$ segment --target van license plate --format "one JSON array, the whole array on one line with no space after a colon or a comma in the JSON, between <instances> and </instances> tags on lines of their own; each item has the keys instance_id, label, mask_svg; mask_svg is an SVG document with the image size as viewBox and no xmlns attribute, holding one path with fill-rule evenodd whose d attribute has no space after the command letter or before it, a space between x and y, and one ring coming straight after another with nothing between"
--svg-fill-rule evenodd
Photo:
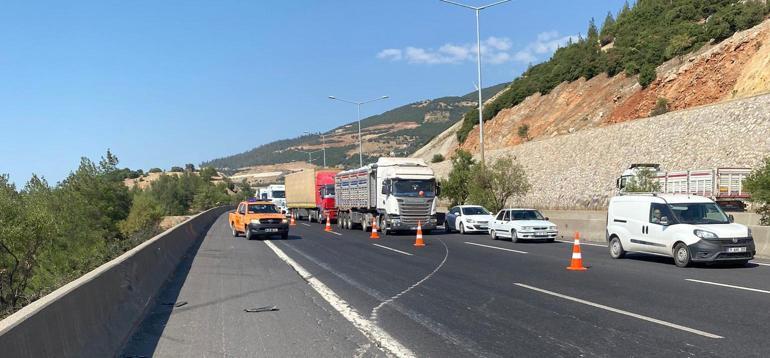
<instances>
[{"instance_id":1,"label":"van license plate","mask_svg":"<svg viewBox=\"0 0 770 358\"><path fill-rule=\"evenodd\" d=\"M266 228L265 231L268 232L276 232L279 230L276 228Z\"/></svg>"},{"instance_id":2,"label":"van license plate","mask_svg":"<svg viewBox=\"0 0 770 358\"><path fill-rule=\"evenodd\" d=\"M726 249L728 253L737 253L746 252L746 247L730 247Z\"/></svg>"}]
</instances>

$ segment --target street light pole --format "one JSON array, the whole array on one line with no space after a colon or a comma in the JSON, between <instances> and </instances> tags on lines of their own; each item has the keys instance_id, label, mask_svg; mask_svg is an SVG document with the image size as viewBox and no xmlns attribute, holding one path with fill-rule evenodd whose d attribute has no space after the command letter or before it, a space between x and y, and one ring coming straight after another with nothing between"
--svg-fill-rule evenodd
<instances>
[{"instance_id":1,"label":"street light pole","mask_svg":"<svg viewBox=\"0 0 770 358\"><path fill-rule=\"evenodd\" d=\"M326 168L326 153L325 140L325 136L324 134L319 132L318 134L321 136L322 141L323 161L323 167ZM308 131L305 131L304 130L303 135L309 135L312 134Z\"/></svg>"},{"instance_id":2,"label":"street light pole","mask_svg":"<svg viewBox=\"0 0 770 358\"><path fill-rule=\"evenodd\" d=\"M359 150L359 156L360 166L363 167L363 161L362 157L363 153L362 146L362 137L361 126L360 109L361 105L372 102L389 98L389 96L384 96L366 101L359 102L338 98L334 96L329 96L328 99L336 100L356 105L357 109L358 134Z\"/></svg>"},{"instance_id":3,"label":"street light pole","mask_svg":"<svg viewBox=\"0 0 770 358\"><path fill-rule=\"evenodd\" d=\"M512 0L504 0L480 7L475 7L447 0L440 0L440 1L465 8L474 10L475 14L476 22L477 52L477 66L478 106L479 128L479 132L480 142L479 144L480 150L481 161L482 167L485 163L484 139L483 116L482 84L481 63L480 25L480 11L487 8L507 2Z\"/></svg>"}]
</instances>

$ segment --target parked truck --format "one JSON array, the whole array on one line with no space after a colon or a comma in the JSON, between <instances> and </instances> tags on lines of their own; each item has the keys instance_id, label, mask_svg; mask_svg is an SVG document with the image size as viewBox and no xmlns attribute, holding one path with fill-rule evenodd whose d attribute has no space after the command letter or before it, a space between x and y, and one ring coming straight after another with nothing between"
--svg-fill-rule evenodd
<instances>
[{"instance_id":1,"label":"parked truck","mask_svg":"<svg viewBox=\"0 0 770 358\"><path fill-rule=\"evenodd\" d=\"M340 172L335 177L336 204L338 211L338 226L348 229L359 227L366 231L370 229L374 219L378 220L378 225L383 235L395 231L416 231L419 222L426 234L436 227L436 217L437 195L439 190L433 170L421 159L413 158L379 158L378 162L357 169Z\"/></svg>"},{"instance_id":2,"label":"parked truck","mask_svg":"<svg viewBox=\"0 0 770 358\"><path fill-rule=\"evenodd\" d=\"M750 198L750 194L743 190L743 181L751 172L751 168L725 168L703 169L680 171L663 171L659 164L632 164L616 181L617 188L624 193L628 182L642 170L648 170L653 174L653 178L660 184L661 193L684 194L692 194L707 197L713 200L725 210L730 211L745 211L746 201Z\"/></svg>"},{"instance_id":3,"label":"parked truck","mask_svg":"<svg viewBox=\"0 0 770 358\"><path fill-rule=\"evenodd\" d=\"M309 221L325 222L327 217L332 221L337 221L337 210L335 204L335 188L334 181L335 175L341 170L333 169L325 169L321 170L309 169L287 175L285 179L286 205L291 215L296 219L300 220L305 219Z\"/></svg>"},{"instance_id":4,"label":"parked truck","mask_svg":"<svg viewBox=\"0 0 770 358\"><path fill-rule=\"evenodd\" d=\"M285 192L285 185L273 184L263 188L259 188L258 197L263 200L268 200L274 203L279 209L283 213L288 213L286 205Z\"/></svg>"}]
</instances>

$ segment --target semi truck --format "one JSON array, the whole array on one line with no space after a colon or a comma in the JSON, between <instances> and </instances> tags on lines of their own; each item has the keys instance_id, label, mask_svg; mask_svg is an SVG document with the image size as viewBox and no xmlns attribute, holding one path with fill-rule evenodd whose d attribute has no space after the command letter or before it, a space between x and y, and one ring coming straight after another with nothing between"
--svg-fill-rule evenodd
<instances>
[{"instance_id":1,"label":"semi truck","mask_svg":"<svg viewBox=\"0 0 770 358\"><path fill-rule=\"evenodd\" d=\"M332 221L337 221L337 210L335 204L335 190L334 177L341 170L333 169L325 169L319 170L313 169L309 169L287 175L285 178L286 205L290 214L296 219L300 220L305 219L309 221L325 222L327 217Z\"/></svg>"},{"instance_id":2,"label":"semi truck","mask_svg":"<svg viewBox=\"0 0 770 358\"><path fill-rule=\"evenodd\" d=\"M724 168L702 169L679 171L664 171L659 164L632 164L616 181L616 186L621 192L625 192L625 188L631 179L638 175L639 171L646 170L652 172L652 176L660 185L660 192L675 194L692 194L707 197L713 200L727 211L745 211L746 203L751 195L743 189L743 182L751 173L751 168Z\"/></svg>"},{"instance_id":3,"label":"semi truck","mask_svg":"<svg viewBox=\"0 0 770 358\"><path fill-rule=\"evenodd\" d=\"M285 196L285 185L273 184L263 188L259 189L258 197L263 200L268 200L274 203L283 213L287 213L286 201Z\"/></svg>"},{"instance_id":4,"label":"semi truck","mask_svg":"<svg viewBox=\"0 0 770 358\"><path fill-rule=\"evenodd\" d=\"M437 226L436 214L437 198L439 190L433 170L420 158L379 158L377 162L357 169L340 172L335 177L336 204L338 211L338 226L347 229L360 228L365 231L370 230L373 220L377 220L379 228L383 234L399 231L415 231L420 223L424 233L428 233Z\"/></svg>"}]
</instances>

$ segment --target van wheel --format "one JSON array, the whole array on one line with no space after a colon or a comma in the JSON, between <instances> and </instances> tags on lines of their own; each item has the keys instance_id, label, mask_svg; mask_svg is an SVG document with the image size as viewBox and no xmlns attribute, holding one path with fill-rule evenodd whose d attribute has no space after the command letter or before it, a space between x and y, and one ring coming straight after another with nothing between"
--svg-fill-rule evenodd
<instances>
[{"instance_id":1,"label":"van wheel","mask_svg":"<svg viewBox=\"0 0 770 358\"><path fill-rule=\"evenodd\" d=\"M610 241L609 247L610 251L610 256L614 259L620 259L624 257L626 252L623 248L621 243L618 237L613 236L611 240Z\"/></svg>"},{"instance_id":2,"label":"van wheel","mask_svg":"<svg viewBox=\"0 0 770 358\"><path fill-rule=\"evenodd\" d=\"M511 242L515 243L519 242L519 239L517 237L517 233L515 229L512 229L511 232Z\"/></svg>"},{"instance_id":3,"label":"van wheel","mask_svg":"<svg viewBox=\"0 0 770 358\"><path fill-rule=\"evenodd\" d=\"M490 235L493 240L498 240L497 234L496 234L495 230L490 230Z\"/></svg>"},{"instance_id":4,"label":"van wheel","mask_svg":"<svg viewBox=\"0 0 770 358\"><path fill-rule=\"evenodd\" d=\"M673 251L675 263L679 267L686 267L690 265L691 259L690 253L688 248L685 244L680 242L680 243L676 244Z\"/></svg>"}]
</instances>

